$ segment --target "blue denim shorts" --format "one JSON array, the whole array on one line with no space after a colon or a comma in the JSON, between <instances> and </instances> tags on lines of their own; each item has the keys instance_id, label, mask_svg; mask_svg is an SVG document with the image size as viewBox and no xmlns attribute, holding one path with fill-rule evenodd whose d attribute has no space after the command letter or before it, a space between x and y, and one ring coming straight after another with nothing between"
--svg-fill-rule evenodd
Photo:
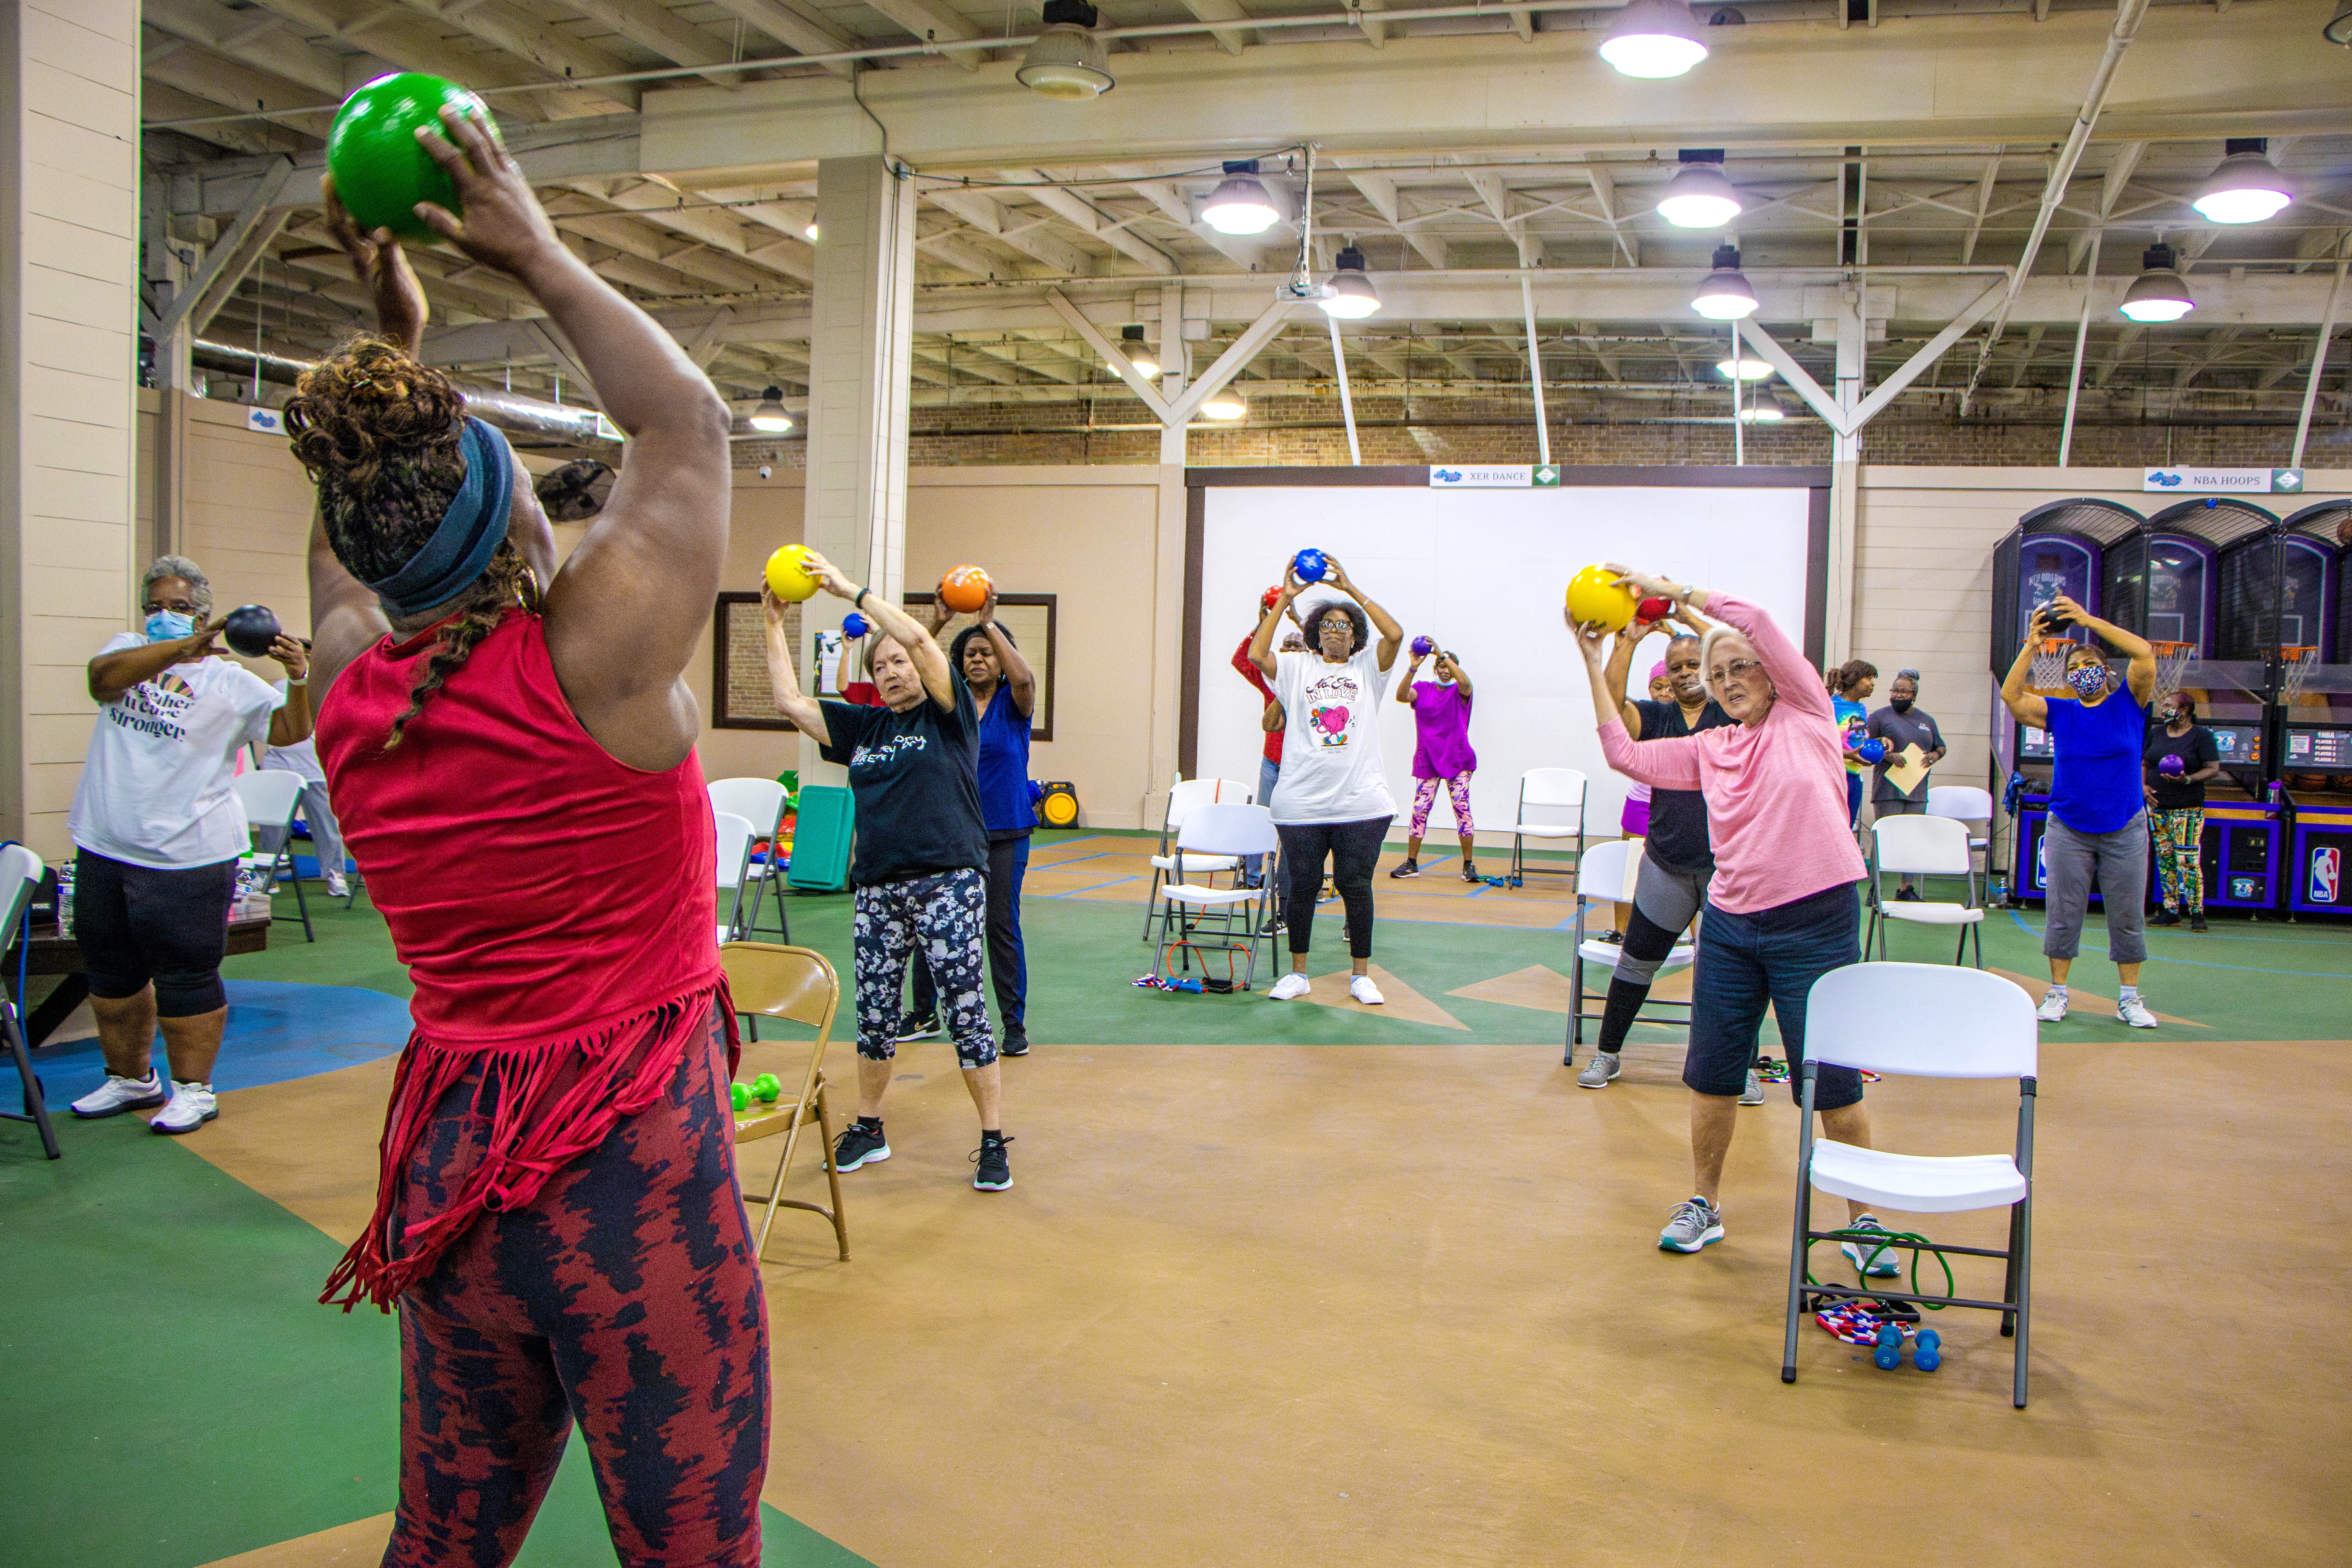
<instances>
[{"instance_id":1,"label":"blue denim shorts","mask_svg":"<svg viewBox=\"0 0 2352 1568\"><path fill-rule=\"evenodd\" d=\"M1756 913L1735 915L1708 901L1700 928L1693 987L1691 1040L1682 1078L1697 1094L1738 1096L1757 1049L1767 1004L1773 1009L1790 1073L1790 1095L1801 1102L1801 1078L1809 990L1823 973L1861 961L1857 885L1845 883ZM1819 1074L1816 1108L1833 1110L1863 1099L1862 1078L1853 1068L1824 1065Z\"/></svg>"}]
</instances>

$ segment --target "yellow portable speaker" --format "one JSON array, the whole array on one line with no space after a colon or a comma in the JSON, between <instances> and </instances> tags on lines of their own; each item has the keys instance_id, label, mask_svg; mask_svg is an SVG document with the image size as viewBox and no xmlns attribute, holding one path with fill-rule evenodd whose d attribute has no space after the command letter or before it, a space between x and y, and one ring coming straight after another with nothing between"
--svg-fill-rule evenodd
<instances>
[{"instance_id":1,"label":"yellow portable speaker","mask_svg":"<svg viewBox=\"0 0 2352 1568\"><path fill-rule=\"evenodd\" d=\"M1079 803L1073 784L1066 781L1043 783L1035 809L1043 826L1054 828L1069 828L1077 825L1080 810Z\"/></svg>"}]
</instances>

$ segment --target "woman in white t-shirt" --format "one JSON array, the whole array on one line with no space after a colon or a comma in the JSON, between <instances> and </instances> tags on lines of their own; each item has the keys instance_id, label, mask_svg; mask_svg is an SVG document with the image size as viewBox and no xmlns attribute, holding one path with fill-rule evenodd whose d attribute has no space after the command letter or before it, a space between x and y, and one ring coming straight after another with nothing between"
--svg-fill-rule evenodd
<instances>
[{"instance_id":1,"label":"woman in white t-shirt","mask_svg":"<svg viewBox=\"0 0 2352 1568\"><path fill-rule=\"evenodd\" d=\"M244 813L233 788L238 751L250 743L292 744L311 733L306 654L300 642L281 634L269 654L285 668L289 688L284 695L215 649L225 621L211 621L212 588L201 570L184 558L164 555L144 574L145 633L117 634L89 664L88 687L101 707L68 824L77 848L74 934L84 959L108 1074L101 1087L72 1103L76 1116L98 1118L162 1104L150 1124L156 1132L186 1133L218 1114L211 1079L226 1018L226 994L219 974L237 864L249 841ZM152 1043L160 1022L173 1081L168 1095L152 1067Z\"/></svg>"},{"instance_id":2,"label":"woman in white t-shirt","mask_svg":"<svg viewBox=\"0 0 2352 1568\"><path fill-rule=\"evenodd\" d=\"M1252 661L1267 679L1286 716L1286 739L1279 777L1269 806L1281 840L1286 887L1285 913L1293 968L1268 994L1276 1001L1294 1000L1310 992L1307 965L1313 920L1327 857L1343 905L1352 963L1351 995L1364 1005L1384 1001L1369 975L1373 919L1372 877L1396 808L1385 778L1377 722L1390 672L1403 636L1398 623L1354 585L1336 559L1329 559L1325 582L1350 597L1317 603L1301 619L1311 639L1308 650L1274 654L1272 640L1294 602L1310 586L1286 566L1284 589L1264 616L1248 651Z\"/></svg>"}]
</instances>

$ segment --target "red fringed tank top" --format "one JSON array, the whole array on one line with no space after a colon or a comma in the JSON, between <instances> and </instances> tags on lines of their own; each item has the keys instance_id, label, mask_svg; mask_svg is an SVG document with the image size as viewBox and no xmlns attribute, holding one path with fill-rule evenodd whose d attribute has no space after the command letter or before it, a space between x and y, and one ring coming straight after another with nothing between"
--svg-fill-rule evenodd
<instances>
[{"instance_id":1,"label":"red fringed tank top","mask_svg":"<svg viewBox=\"0 0 2352 1568\"><path fill-rule=\"evenodd\" d=\"M383 746L439 636L437 626L399 643L387 637L341 672L318 716L318 751L344 836L414 982L413 1034L398 1068L383 1135L377 1211L331 1279L323 1300L390 1305L483 1210L523 1207L556 1172L663 1093L683 1049L726 998L716 942L714 841L705 782L695 753L666 772L642 772L614 760L583 728L557 683L540 616L514 610L410 720L398 748ZM487 1057L501 1079L487 1155L436 1213L418 1214L397 1203L402 1176L439 1099Z\"/></svg>"}]
</instances>

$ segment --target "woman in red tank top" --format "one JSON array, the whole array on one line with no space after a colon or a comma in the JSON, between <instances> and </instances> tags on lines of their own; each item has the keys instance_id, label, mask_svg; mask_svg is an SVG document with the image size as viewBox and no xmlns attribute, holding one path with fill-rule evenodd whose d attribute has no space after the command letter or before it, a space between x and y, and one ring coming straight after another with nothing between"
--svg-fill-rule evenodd
<instances>
[{"instance_id":1,"label":"woman in red tank top","mask_svg":"<svg viewBox=\"0 0 2352 1568\"><path fill-rule=\"evenodd\" d=\"M425 303L391 233L358 234L327 189L331 222L377 303L380 328L306 374L285 413L296 453L320 488L310 560L320 755L349 842L415 983L414 1024L388 1107L376 1213L330 1281L325 1300L400 1306L404 1361L401 1497L386 1564L510 1562L553 1473L576 1411L621 1559L635 1563L756 1564L769 1400L764 1302L733 1167L726 1088L733 1021L715 942L713 832L694 742L697 708L682 677L717 588L727 544L730 410L671 338L563 247L511 159L472 121L445 110L443 134L418 137L455 179L465 217L423 204L418 215L470 257L521 281L572 344L631 446L608 504L560 566L550 527L510 450L419 357Z\"/></svg>"}]
</instances>

